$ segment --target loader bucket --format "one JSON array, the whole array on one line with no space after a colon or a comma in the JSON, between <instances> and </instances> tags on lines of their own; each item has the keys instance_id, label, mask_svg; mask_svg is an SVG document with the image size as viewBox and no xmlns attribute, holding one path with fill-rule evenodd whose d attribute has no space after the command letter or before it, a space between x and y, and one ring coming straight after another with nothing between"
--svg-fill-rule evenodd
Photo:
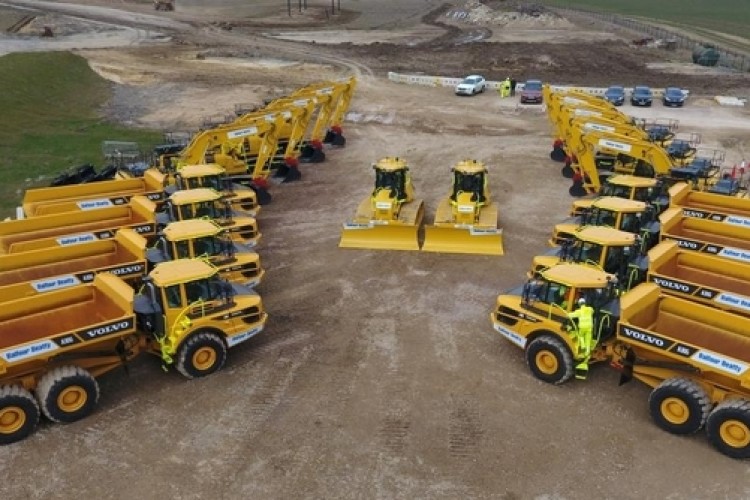
<instances>
[{"instance_id":1,"label":"loader bucket","mask_svg":"<svg viewBox=\"0 0 750 500\"><path fill-rule=\"evenodd\" d=\"M418 237L419 225L371 225L352 223L345 223L342 232L339 247L344 248L376 249L381 250L408 250L419 251Z\"/></svg>"},{"instance_id":2,"label":"loader bucket","mask_svg":"<svg viewBox=\"0 0 750 500\"><path fill-rule=\"evenodd\" d=\"M429 252L473 254L492 255L504 255L502 229L477 229L447 226L425 226L425 238L422 250Z\"/></svg>"}]
</instances>

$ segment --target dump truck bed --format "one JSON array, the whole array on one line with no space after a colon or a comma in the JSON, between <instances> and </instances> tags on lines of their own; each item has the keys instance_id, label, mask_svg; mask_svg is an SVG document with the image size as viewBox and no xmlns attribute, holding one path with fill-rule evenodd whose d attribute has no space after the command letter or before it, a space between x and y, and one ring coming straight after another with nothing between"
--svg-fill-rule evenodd
<instances>
[{"instance_id":1,"label":"dump truck bed","mask_svg":"<svg viewBox=\"0 0 750 500\"><path fill-rule=\"evenodd\" d=\"M750 314L750 268L747 264L731 262L722 258L681 249L676 242L663 242L649 251L649 281L657 284L667 293L680 296L744 314Z\"/></svg>"},{"instance_id":2,"label":"dump truck bed","mask_svg":"<svg viewBox=\"0 0 750 500\"><path fill-rule=\"evenodd\" d=\"M160 173L147 172L144 177L119 179L67 186L62 186L30 189L25 192L22 204L23 211L26 217L34 217L76 211L81 211L105 208L127 204L131 197L138 195L143 195L155 202L164 198L164 175Z\"/></svg>"},{"instance_id":3,"label":"dump truck bed","mask_svg":"<svg viewBox=\"0 0 750 500\"><path fill-rule=\"evenodd\" d=\"M142 276L146 271L145 253L146 239L131 230L122 228L113 239L56 248L55 250L45 249L6 255L0 255L0 302L76 285L93 281L95 275L102 272L110 272L124 279L129 279Z\"/></svg>"},{"instance_id":4,"label":"dump truck bed","mask_svg":"<svg viewBox=\"0 0 750 500\"><path fill-rule=\"evenodd\" d=\"M661 240L667 239L677 241L682 248L694 251L712 254L729 259L750 262L750 227L746 227L742 224L731 224L698 218L686 217L682 216L682 208L675 207L667 210L660 216L661 226Z\"/></svg>"},{"instance_id":5,"label":"dump truck bed","mask_svg":"<svg viewBox=\"0 0 750 500\"><path fill-rule=\"evenodd\" d=\"M744 222L746 226L750 226L750 200L732 196L693 190L687 183L677 183L669 189L671 204L683 208L683 216L730 223L734 220L736 224Z\"/></svg>"},{"instance_id":6,"label":"dump truck bed","mask_svg":"<svg viewBox=\"0 0 750 500\"><path fill-rule=\"evenodd\" d=\"M735 385L739 376L746 375L750 366L750 318L680 298L661 294L658 286L645 282L621 297L621 319L618 326L618 340L625 342L651 359L667 358L692 365L702 371L707 370L719 377L735 379Z\"/></svg>"},{"instance_id":7,"label":"dump truck bed","mask_svg":"<svg viewBox=\"0 0 750 500\"><path fill-rule=\"evenodd\" d=\"M69 245L114 237L116 230L123 227L132 227L140 234L153 234L155 230L154 214L155 206L151 201L139 196L132 199L130 204L97 210L41 216L30 219L16 220L0 222L0 254L7 254L52 247Z\"/></svg>"},{"instance_id":8,"label":"dump truck bed","mask_svg":"<svg viewBox=\"0 0 750 500\"><path fill-rule=\"evenodd\" d=\"M133 328L132 289L113 275L98 275L92 285L70 288L7 302L0 309L0 358L10 363L20 357L9 354L9 349L46 339L54 341L70 334L76 339L71 344L103 338L114 332ZM117 328L96 328L114 322L128 322L128 326L121 325ZM63 346L55 342L58 347Z\"/></svg>"}]
</instances>

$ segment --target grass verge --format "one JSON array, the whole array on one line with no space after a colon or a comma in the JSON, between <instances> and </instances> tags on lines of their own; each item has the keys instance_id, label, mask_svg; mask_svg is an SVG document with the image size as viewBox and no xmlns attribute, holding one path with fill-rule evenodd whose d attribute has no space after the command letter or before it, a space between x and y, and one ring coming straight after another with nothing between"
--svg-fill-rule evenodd
<instances>
[{"instance_id":1,"label":"grass verge","mask_svg":"<svg viewBox=\"0 0 750 500\"><path fill-rule=\"evenodd\" d=\"M15 53L0 57L0 107L2 114L0 121L0 217L11 216L22 198L24 190L30 187L46 186L60 172L72 166L91 162L99 168L105 163L100 147L103 140L117 140L138 142L143 149L151 147L162 139L158 131L127 128L107 121L101 117L101 109L112 94L112 85L92 71L84 58L71 53L59 52Z\"/></svg>"}]
</instances>

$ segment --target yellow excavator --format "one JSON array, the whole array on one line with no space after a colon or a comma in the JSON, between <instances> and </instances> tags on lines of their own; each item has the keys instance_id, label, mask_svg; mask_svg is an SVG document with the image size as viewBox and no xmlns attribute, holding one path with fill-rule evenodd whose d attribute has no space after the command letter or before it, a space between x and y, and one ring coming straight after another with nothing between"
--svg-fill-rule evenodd
<instances>
[{"instance_id":1,"label":"yellow excavator","mask_svg":"<svg viewBox=\"0 0 750 500\"><path fill-rule=\"evenodd\" d=\"M353 248L403 250L419 250L418 232L423 218L423 200L415 198L407 163L404 159L397 157L386 157L374 164L375 178L375 187L371 194L361 202L357 209L353 220L344 223L339 246L343 248Z\"/></svg>"},{"instance_id":2,"label":"yellow excavator","mask_svg":"<svg viewBox=\"0 0 750 500\"><path fill-rule=\"evenodd\" d=\"M488 171L484 163L471 159L461 161L452 168L452 188L448 196L442 199L437 209L433 225L425 227L425 238L422 250L430 252L504 255L502 230L497 228L498 220L498 204L491 201L487 175Z\"/></svg>"}]
</instances>

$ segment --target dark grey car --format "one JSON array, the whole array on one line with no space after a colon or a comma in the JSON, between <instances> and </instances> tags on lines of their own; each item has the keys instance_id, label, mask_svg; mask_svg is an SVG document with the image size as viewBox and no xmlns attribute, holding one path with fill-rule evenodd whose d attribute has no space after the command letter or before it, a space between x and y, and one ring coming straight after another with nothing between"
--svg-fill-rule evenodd
<instances>
[{"instance_id":1,"label":"dark grey car","mask_svg":"<svg viewBox=\"0 0 750 500\"><path fill-rule=\"evenodd\" d=\"M633 106L651 106L653 99L653 94L650 88L646 86L636 86L633 90L630 101Z\"/></svg>"}]
</instances>

